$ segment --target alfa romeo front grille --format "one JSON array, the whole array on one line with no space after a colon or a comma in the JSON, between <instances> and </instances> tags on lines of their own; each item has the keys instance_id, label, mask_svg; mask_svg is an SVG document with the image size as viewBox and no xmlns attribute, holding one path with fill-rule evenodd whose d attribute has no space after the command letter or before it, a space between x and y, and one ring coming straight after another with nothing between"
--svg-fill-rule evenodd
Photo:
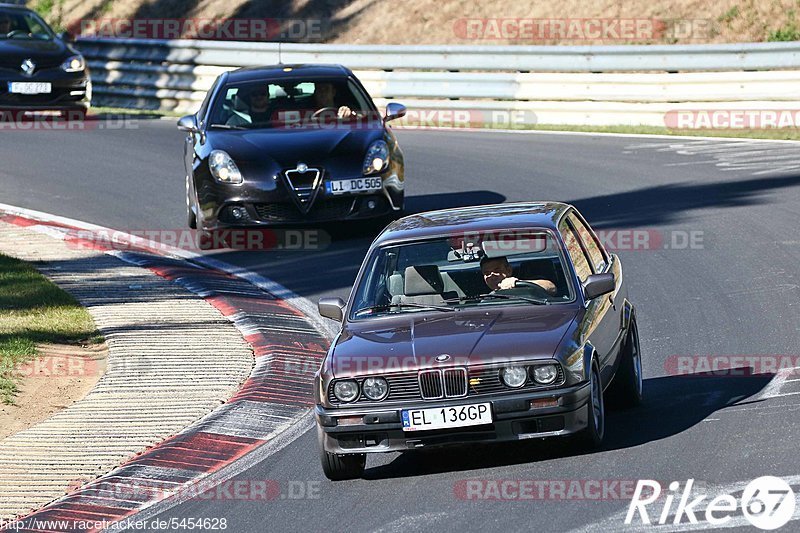
<instances>
[{"instance_id":1,"label":"alfa romeo front grille","mask_svg":"<svg viewBox=\"0 0 800 533\"><path fill-rule=\"evenodd\" d=\"M254 207L260 220L266 221L291 222L302 222L343 218L349 215L353 209L355 198L351 197L342 197L340 198L329 198L319 199L312 205L307 213L302 212L296 204L288 203L256 203Z\"/></svg>"},{"instance_id":2,"label":"alfa romeo front grille","mask_svg":"<svg viewBox=\"0 0 800 533\"><path fill-rule=\"evenodd\" d=\"M300 169L288 170L284 173L288 185L291 191L296 197L299 205L303 210L307 212L314 200L321 184L322 180L322 174L320 170L315 168L305 168L301 171Z\"/></svg>"}]
</instances>

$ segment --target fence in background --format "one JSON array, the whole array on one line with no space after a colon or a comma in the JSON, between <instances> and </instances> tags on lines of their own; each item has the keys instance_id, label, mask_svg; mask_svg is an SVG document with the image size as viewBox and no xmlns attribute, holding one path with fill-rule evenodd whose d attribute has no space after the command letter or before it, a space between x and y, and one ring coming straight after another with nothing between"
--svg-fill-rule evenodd
<instances>
[{"instance_id":1,"label":"fence in background","mask_svg":"<svg viewBox=\"0 0 800 533\"><path fill-rule=\"evenodd\" d=\"M800 69L800 46L799 42L712 45L582 46L399 46L284 44L266 43L183 40L171 41L123 39L81 39L77 45L88 60L92 73L96 105L193 113L218 74L234 68L282 63L338 63L352 68L379 105L395 99L420 112L466 111L481 112L486 116L516 116L516 123L534 124L610 125L615 124L664 126L667 113L682 110L736 110L800 108Z\"/></svg>"}]
</instances>

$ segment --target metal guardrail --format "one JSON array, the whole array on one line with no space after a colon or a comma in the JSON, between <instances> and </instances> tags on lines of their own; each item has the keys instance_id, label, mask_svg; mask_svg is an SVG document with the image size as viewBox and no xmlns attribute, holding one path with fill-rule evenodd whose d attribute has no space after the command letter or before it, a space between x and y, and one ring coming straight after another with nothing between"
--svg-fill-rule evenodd
<instances>
[{"instance_id":1,"label":"metal guardrail","mask_svg":"<svg viewBox=\"0 0 800 533\"><path fill-rule=\"evenodd\" d=\"M800 42L699 45L627 45L600 47L592 46L478 46L291 44L186 40L84 39L79 42L79 47L88 57L109 59L236 67L283 63L340 63L359 70L375 69L390 70L398 69L464 71L474 70L495 71L566 72L764 70L800 68Z\"/></svg>"},{"instance_id":2,"label":"metal guardrail","mask_svg":"<svg viewBox=\"0 0 800 533\"><path fill-rule=\"evenodd\" d=\"M592 102L608 123L653 124L654 117L644 117L637 123L636 108L642 104L659 104L652 108L674 109L676 103L708 103L718 106L734 102L798 102L800 75L800 70L800 42L708 45L607 46L395 46L290 44L190 40L82 39L77 43L92 69L97 104L182 111L194 111L217 75L232 68L283 63L341 63L354 70L371 94L379 100L398 98L421 109L455 109L471 106L477 109L557 109L572 101L584 108ZM570 112L566 123L585 123L586 112ZM609 115L607 108L619 110Z\"/></svg>"}]
</instances>

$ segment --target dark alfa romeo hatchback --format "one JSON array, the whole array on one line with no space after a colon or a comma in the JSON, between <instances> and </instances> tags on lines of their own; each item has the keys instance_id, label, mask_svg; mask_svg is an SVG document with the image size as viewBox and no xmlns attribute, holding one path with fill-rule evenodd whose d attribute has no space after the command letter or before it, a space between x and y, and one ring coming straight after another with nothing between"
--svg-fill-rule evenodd
<instances>
[{"instance_id":1,"label":"dark alfa romeo hatchback","mask_svg":"<svg viewBox=\"0 0 800 533\"><path fill-rule=\"evenodd\" d=\"M389 225L371 245L347 303L335 297L319 301L320 314L343 324L315 378L316 413L322 466L330 480L357 477L363 473L368 453L410 450L445 445L575 435L596 447L605 434L605 397L613 395L620 405L638 405L642 396L642 368L635 310L629 298L620 259L603 248L602 243L574 207L559 203L518 203L445 210L407 216Z\"/></svg>"},{"instance_id":2,"label":"dark alfa romeo hatchback","mask_svg":"<svg viewBox=\"0 0 800 533\"><path fill-rule=\"evenodd\" d=\"M389 102L382 117L367 92L349 69L338 65L276 65L267 67L244 68L222 74L208 93L198 113L181 118L177 126L187 134L184 150L186 177L186 199L188 226L209 230L236 227L254 227L279 224L316 223L345 220L386 219L396 218L403 209L405 184L403 155L388 122L406 115L405 106Z\"/></svg>"}]
</instances>

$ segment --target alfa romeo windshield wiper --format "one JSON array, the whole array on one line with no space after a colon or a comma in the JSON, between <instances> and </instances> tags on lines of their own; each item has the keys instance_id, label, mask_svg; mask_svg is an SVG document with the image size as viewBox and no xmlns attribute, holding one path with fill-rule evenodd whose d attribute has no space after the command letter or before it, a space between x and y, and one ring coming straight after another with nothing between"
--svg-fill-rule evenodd
<instances>
[{"instance_id":1,"label":"alfa romeo windshield wiper","mask_svg":"<svg viewBox=\"0 0 800 533\"><path fill-rule=\"evenodd\" d=\"M531 297L513 295L490 293L472 296L466 296L444 300L447 303L454 303L468 301L476 301L484 299L521 300L536 305L549 305L550 302L544 299L539 299Z\"/></svg>"},{"instance_id":2,"label":"alfa romeo windshield wiper","mask_svg":"<svg viewBox=\"0 0 800 533\"><path fill-rule=\"evenodd\" d=\"M377 311L386 310L394 308L409 307L414 308L436 310L446 312L453 312L456 310L450 307L435 305L411 303L392 303L388 304L375 306L370 306L359 309L354 313L357 315L369 311Z\"/></svg>"}]
</instances>

